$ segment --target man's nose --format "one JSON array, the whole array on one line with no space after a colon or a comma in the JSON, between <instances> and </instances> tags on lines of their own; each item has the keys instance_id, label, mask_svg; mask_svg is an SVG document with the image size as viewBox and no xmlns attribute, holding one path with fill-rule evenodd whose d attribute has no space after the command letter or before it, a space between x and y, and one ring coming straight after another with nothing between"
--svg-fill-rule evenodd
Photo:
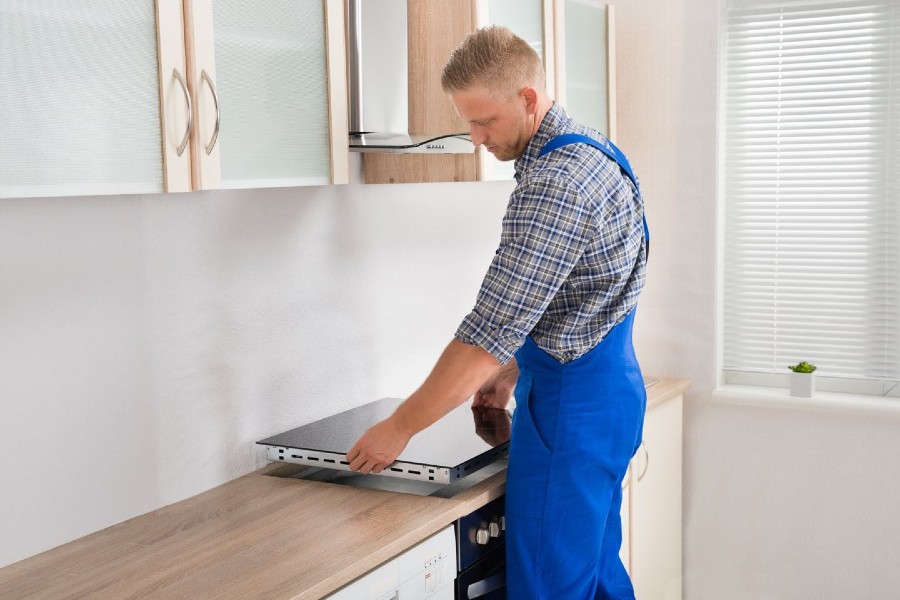
<instances>
[{"instance_id":1,"label":"man's nose","mask_svg":"<svg viewBox=\"0 0 900 600\"><path fill-rule=\"evenodd\" d=\"M486 137L480 129L476 127L470 127L470 134L472 141L473 145L477 147L485 143Z\"/></svg>"}]
</instances>

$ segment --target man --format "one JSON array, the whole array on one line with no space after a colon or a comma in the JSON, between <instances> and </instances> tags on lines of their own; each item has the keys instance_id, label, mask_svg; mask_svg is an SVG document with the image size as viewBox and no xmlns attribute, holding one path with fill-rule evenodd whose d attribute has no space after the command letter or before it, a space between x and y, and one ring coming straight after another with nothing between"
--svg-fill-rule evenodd
<instances>
[{"instance_id":1,"label":"man","mask_svg":"<svg viewBox=\"0 0 900 600\"><path fill-rule=\"evenodd\" d=\"M621 540L621 486L629 462L640 442L646 396L631 339L634 309L643 284L647 248L641 196L627 162L601 134L576 124L547 96L541 60L529 45L503 27L488 27L471 34L451 55L442 73L442 85L460 117L468 123L474 145L483 145L500 160L515 160L516 184L504 216L500 245L486 274L473 311L466 317L424 383L387 419L371 427L346 455L352 469L376 474L393 462L413 435L474 395L473 406L505 407L514 389L516 400L507 477L507 592L511 600L544 599L634 598L632 586L618 556Z\"/></svg>"}]
</instances>

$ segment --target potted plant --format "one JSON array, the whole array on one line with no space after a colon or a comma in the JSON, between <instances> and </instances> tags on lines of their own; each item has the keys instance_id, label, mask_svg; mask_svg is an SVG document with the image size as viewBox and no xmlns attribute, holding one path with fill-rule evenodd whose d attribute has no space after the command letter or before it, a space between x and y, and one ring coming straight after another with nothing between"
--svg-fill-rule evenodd
<instances>
[{"instance_id":1,"label":"potted plant","mask_svg":"<svg viewBox=\"0 0 900 600\"><path fill-rule=\"evenodd\" d=\"M795 365L787 367L792 371L791 378L790 395L796 397L812 397L814 389L814 371L818 368L805 360Z\"/></svg>"}]
</instances>

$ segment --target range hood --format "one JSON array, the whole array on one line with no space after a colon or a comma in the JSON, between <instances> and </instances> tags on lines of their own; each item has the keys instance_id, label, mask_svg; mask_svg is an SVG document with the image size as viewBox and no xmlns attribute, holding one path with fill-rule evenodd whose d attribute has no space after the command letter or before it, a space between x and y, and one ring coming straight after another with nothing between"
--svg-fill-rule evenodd
<instances>
[{"instance_id":1,"label":"range hood","mask_svg":"<svg viewBox=\"0 0 900 600\"><path fill-rule=\"evenodd\" d=\"M362 133L355 131L351 131L349 145L350 151L363 152L401 153L454 154L473 153L475 148L468 133L459 133L439 135L367 132Z\"/></svg>"},{"instance_id":2,"label":"range hood","mask_svg":"<svg viewBox=\"0 0 900 600\"><path fill-rule=\"evenodd\" d=\"M408 79L406 46L407 36L407 17L406 0L365 0L366 11L363 15L362 0L348 0L347 15L348 39L349 129L349 150L359 152L437 154L472 154L475 149L468 132L449 132L409 133L406 117ZM364 76L363 61L365 56L371 57L371 67ZM367 113L370 101L374 109ZM366 127L370 120L375 126Z\"/></svg>"}]
</instances>

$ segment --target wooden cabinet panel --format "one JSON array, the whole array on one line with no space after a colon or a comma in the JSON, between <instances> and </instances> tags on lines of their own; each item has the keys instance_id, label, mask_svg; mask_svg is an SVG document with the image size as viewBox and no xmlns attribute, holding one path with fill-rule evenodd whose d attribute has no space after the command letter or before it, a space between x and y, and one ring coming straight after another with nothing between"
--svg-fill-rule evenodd
<instances>
[{"instance_id":1,"label":"wooden cabinet panel","mask_svg":"<svg viewBox=\"0 0 900 600\"><path fill-rule=\"evenodd\" d=\"M192 106L188 88L183 15L181 0L156 0L160 98L160 112L165 192L182 192L191 190L190 130L193 125L191 116Z\"/></svg>"},{"instance_id":2,"label":"wooden cabinet panel","mask_svg":"<svg viewBox=\"0 0 900 600\"><path fill-rule=\"evenodd\" d=\"M363 158L365 179L366 183L412 183L435 182L476 181L476 164L474 154L382 154L370 153Z\"/></svg>"},{"instance_id":3,"label":"wooden cabinet panel","mask_svg":"<svg viewBox=\"0 0 900 600\"><path fill-rule=\"evenodd\" d=\"M456 115L449 99L441 88L440 81L442 69L450 54L476 27L474 2L470 0L443 0L437 3L430 0L408 0L408 61L410 77L409 86L409 126L412 133L439 134L458 130L462 124Z\"/></svg>"}]
</instances>

